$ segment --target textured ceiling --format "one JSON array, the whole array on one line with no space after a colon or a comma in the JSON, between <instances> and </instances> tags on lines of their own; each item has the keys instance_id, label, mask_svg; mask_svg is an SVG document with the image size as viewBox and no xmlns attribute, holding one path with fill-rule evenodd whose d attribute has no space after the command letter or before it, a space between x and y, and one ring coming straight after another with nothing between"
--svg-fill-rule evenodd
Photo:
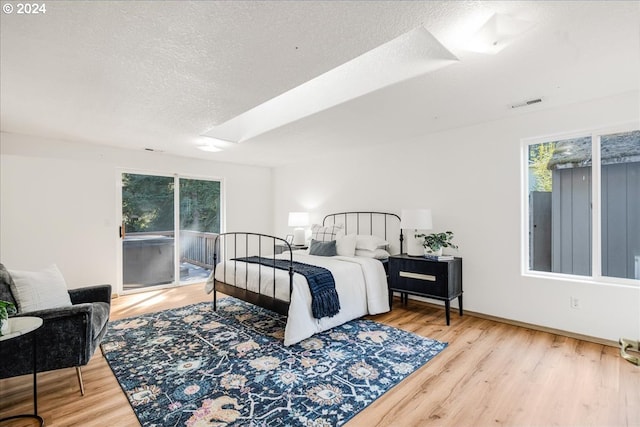
<instances>
[{"instance_id":1,"label":"textured ceiling","mask_svg":"<svg viewBox=\"0 0 640 427\"><path fill-rule=\"evenodd\" d=\"M45 15L1 14L0 69L1 131L137 149L150 147L170 154L251 164L275 165L307 159L320 148L325 153L392 142L436 131L639 89L640 61L640 2L586 1L551 2L391 1L261 1L159 1L48 1ZM458 63L385 88L254 137L218 153L204 153L195 147L205 132L277 96L421 25L460 59ZM496 11L534 24L532 28L495 56L469 52L463 48L473 33ZM544 98L542 103L513 111L509 105L534 98Z\"/></svg>"}]
</instances>

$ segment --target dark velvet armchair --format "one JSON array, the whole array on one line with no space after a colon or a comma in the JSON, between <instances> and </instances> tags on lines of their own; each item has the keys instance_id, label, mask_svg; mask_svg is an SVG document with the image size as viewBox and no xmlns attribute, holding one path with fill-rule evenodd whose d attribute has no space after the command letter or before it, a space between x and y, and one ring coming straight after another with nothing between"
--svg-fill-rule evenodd
<instances>
[{"instance_id":1,"label":"dark velvet armchair","mask_svg":"<svg viewBox=\"0 0 640 427\"><path fill-rule=\"evenodd\" d=\"M111 293L111 285L99 285L88 287L68 290L73 305L69 307L17 313L16 316L35 316L43 319L43 326L36 331L37 346L36 359L37 372L75 367L81 392L84 396L84 389L80 367L88 363L106 332L110 313ZM0 346L0 379L33 373L31 337L25 336L3 342ZM16 302L11 290L11 277L4 266L0 263L0 300Z\"/></svg>"}]
</instances>

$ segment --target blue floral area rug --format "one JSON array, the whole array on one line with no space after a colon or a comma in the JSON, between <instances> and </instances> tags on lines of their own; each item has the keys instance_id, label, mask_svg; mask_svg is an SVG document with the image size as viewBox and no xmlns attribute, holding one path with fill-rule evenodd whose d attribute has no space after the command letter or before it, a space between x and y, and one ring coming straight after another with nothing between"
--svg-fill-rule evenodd
<instances>
[{"instance_id":1,"label":"blue floral area rug","mask_svg":"<svg viewBox=\"0 0 640 427\"><path fill-rule=\"evenodd\" d=\"M356 320L314 336L294 346L286 347L282 344L286 317L227 296L218 302L218 311L214 313L211 303L203 303L112 322L102 344L102 351L143 427L168 426L208 427L237 426L290 426L323 427L342 425L445 348L447 344L368 320Z\"/></svg>"}]
</instances>

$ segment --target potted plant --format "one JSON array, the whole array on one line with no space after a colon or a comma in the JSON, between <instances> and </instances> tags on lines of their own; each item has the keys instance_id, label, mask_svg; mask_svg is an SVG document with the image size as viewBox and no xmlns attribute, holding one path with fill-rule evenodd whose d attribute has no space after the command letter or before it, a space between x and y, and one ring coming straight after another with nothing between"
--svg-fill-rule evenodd
<instances>
[{"instance_id":1,"label":"potted plant","mask_svg":"<svg viewBox=\"0 0 640 427\"><path fill-rule=\"evenodd\" d=\"M454 236L453 232L447 231L442 233L420 234L416 234L415 237L424 239L422 244L425 249L425 254L436 255L442 255L442 249L448 247L455 249L459 247L451 242Z\"/></svg>"},{"instance_id":2,"label":"potted plant","mask_svg":"<svg viewBox=\"0 0 640 427\"><path fill-rule=\"evenodd\" d=\"M16 311L15 306L13 303L6 301L0 300L0 336L5 335L9 333L9 325L8 318L9 314L15 314Z\"/></svg>"}]
</instances>

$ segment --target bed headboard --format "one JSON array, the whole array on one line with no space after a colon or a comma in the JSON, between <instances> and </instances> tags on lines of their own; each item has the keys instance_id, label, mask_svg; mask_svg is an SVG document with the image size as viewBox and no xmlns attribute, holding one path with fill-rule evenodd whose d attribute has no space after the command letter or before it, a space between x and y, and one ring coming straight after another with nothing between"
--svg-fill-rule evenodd
<instances>
[{"instance_id":1,"label":"bed headboard","mask_svg":"<svg viewBox=\"0 0 640 427\"><path fill-rule=\"evenodd\" d=\"M346 212L332 213L325 216L323 220L323 226L336 224L340 224L344 225L345 234L358 234L375 235L381 237L389 242L389 253L396 254L402 253L403 237L402 230L400 227L400 216L394 213L353 211L354 212Z\"/></svg>"}]
</instances>

